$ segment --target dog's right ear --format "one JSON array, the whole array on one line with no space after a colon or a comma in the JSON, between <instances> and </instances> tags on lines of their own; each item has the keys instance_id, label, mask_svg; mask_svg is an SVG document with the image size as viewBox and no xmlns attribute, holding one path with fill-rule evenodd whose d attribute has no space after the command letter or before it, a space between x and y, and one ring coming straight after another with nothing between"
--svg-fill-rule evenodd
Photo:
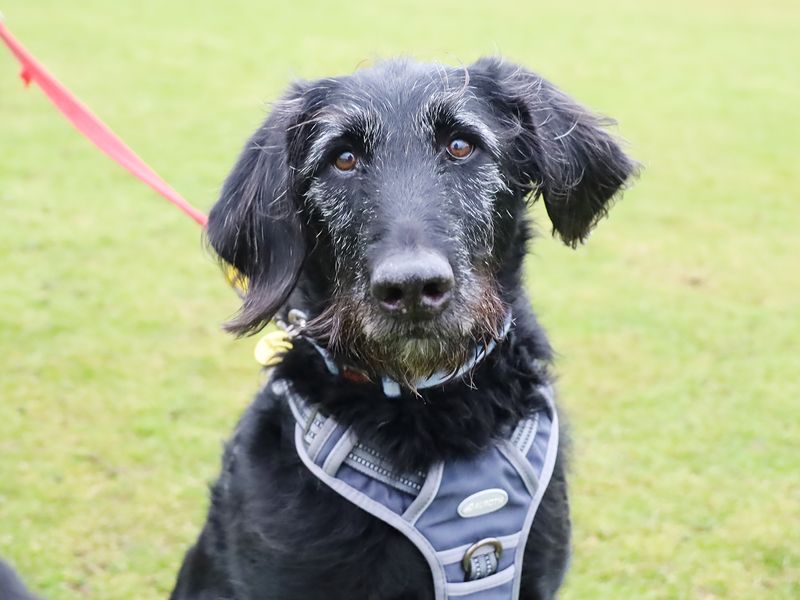
<instances>
[{"instance_id":1,"label":"dog's right ear","mask_svg":"<svg viewBox=\"0 0 800 600\"><path fill-rule=\"evenodd\" d=\"M609 121L584 108L543 78L523 68L496 58L484 58L469 67L470 82L481 90L502 116L512 140L508 163L512 166L512 177L524 186L531 182L534 186L534 198L542 196L554 228L565 243L574 247L585 239L598 220L607 213L614 197L637 172L638 166L623 150L619 142L605 128Z\"/></svg>"},{"instance_id":2,"label":"dog's right ear","mask_svg":"<svg viewBox=\"0 0 800 600\"><path fill-rule=\"evenodd\" d=\"M225 324L225 329L239 335L254 333L265 326L285 301L295 286L306 255L306 246L297 179L292 168L294 129L304 113L303 84L296 84L284 98L276 104L268 118L247 142L236 164L224 183L220 197L210 212L207 231L208 242L222 260L235 268L247 283L241 308L235 317Z\"/></svg>"}]
</instances>

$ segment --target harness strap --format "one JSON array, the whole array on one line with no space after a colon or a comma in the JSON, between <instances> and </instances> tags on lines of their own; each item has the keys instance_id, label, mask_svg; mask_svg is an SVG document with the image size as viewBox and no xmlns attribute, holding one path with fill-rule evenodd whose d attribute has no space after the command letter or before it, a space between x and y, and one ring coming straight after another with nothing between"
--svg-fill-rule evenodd
<instances>
[{"instance_id":1,"label":"harness strap","mask_svg":"<svg viewBox=\"0 0 800 600\"><path fill-rule=\"evenodd\" d=\"M343 462L356 470L381 481L403 492L415 495L420 492L427 474L421 471L409 472L401 472L395 469L390 460L375 449L361 442L355 442L352 448L345 456ZM304 432L303 440L308 446L308 454L315 462L328 441L335 437L334 432L342 433L334 419L324 415L309 406L297 395L290 395L290 405L296 420ZM531 417L521 420L513 431L507 443L517 450L522 457L528 454L539 424L540 413L536 412ZM288 392L288 386L284 381L280 380L273 383L273 391L282 395ZM533 486L535 491L536 482L535 476L527 478ZM525 462L523 457L520 463Z\"/></svg>"},{"instance_id":2,"label":"harness strap","mask_svg":"<svg viewBox=\"0 0 800 600\"><path fill-rule=\"evenodd\" d=\"M342 496L404 534L420 551L431 567L436 600L505 600L518 598L523 555L532 522L553 470L558 444L558 425L551 386L539 388L547 402L547 408L518 423L509 436L473 459L434 464L427 472L404 473L394 467L391 460L375 449L359 441L353 432L312 408L282 380L271 383L273 393L285 396L296 420L296 447L300 459L314 475Z\"/></svg>"},{"instance_id":3,"label":"harness strap","mask_svg":"<svg viewBox=\"0 0 800 600\"><path fill-rule=\"evenodd\" d=\"M357 471L384 483L404 493L416 496L421 492L427 474L421 471L411 472L402 472L396 469L389 460L374 448L346 436L344 431L334 419L323 415L303 402L298 401L299 396L290 395L290 406L297 422L303 430L303 441L308 447L309 458L322 466L326 472L335 472L341 464L345 464ZM288 392L288 386L282 381L272 383L272 390L281 395ZM343 454L341 461L334 458Z\"/></svg>"}]
</instances>

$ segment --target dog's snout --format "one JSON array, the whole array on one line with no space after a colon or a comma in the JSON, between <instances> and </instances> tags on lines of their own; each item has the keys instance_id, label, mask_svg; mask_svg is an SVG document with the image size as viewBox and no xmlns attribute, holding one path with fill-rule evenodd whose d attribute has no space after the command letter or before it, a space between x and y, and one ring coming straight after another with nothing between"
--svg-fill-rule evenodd
<instances>
[{"instance_id":1,"label":"dog's snout","mask_svg":"<svg viewBox=\"0 0 800 600\"><path fill-rule=\"evenodd\" d=\"M450 301L454 284L453 271L447 259L439 253L425 250L417 250L392 254L379 261L374 267L371 278L370 291L382 309L390 314L422 318L432 317L441 313Z\"/></svg>"}]
</instances>

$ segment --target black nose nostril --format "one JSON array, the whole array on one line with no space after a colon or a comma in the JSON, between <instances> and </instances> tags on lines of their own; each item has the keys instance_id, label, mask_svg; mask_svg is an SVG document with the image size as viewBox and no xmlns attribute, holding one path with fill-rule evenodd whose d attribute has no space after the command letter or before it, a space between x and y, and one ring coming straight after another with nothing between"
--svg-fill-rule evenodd
<instances>
[{"instance_id":1,"label":"black nose nostril","mask_svg":"<svg viewBox=\"0 0 800 600\"><path fill-rule=\"evenodd\" d=\"M421 301L424 305L432 307L437 307L445 302L449 299L452 280L439 280L425 283L422 288L421 293Z\"/></svg>"},{"instance_id":2,"label":"black nose nostril","mask_svg":"<svg viewBox=\"0 0 800 600\"><path fill-rule=\"evenodd\" d=\"M399 308L402 303L404 294L401 287L392 285L385 285L381 286L376 286L375 296L385 307L390 309Z\"/></svg>"},{"instance_id":3,"label":"black nose nostril","mask_svg":"<svg viewBox=\"0 0 800 600\"><path fill-rule=\"evenodd\" d=\"M443 293L441 286L439 282L429 282L424 285L422 289L422 294L424 298L435 299L440 297Z\"/></svg>"}]
</instances>

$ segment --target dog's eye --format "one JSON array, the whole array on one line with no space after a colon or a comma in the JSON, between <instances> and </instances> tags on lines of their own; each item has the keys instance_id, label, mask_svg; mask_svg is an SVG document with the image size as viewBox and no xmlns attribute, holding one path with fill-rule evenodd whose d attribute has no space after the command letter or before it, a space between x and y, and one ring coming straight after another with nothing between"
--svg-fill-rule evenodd
<instances>
[{"instance_id":1,"label":"dog's eye","mask_svg":"<svg viewBox=\"0 0 800 600\"><path fill-rule=\"evenodd\" d=\"M453 138L448 144L446 149L449 155L454 159L461 160L468 158L472 153L475 147L471 143L461 138Z\"/></svg>"},{"instance_id":2,"label":"dog's eye","mask_svg":"<svg viewBox=\"0 0 800 600\"><path fill-rule=\"evenodd\" d=\"M340 153L336 158L333 165L340 171L346 172L351 171L356 167L358 161L356 155L352 151L346 150Z\"/></svg>"}]
</instances>

